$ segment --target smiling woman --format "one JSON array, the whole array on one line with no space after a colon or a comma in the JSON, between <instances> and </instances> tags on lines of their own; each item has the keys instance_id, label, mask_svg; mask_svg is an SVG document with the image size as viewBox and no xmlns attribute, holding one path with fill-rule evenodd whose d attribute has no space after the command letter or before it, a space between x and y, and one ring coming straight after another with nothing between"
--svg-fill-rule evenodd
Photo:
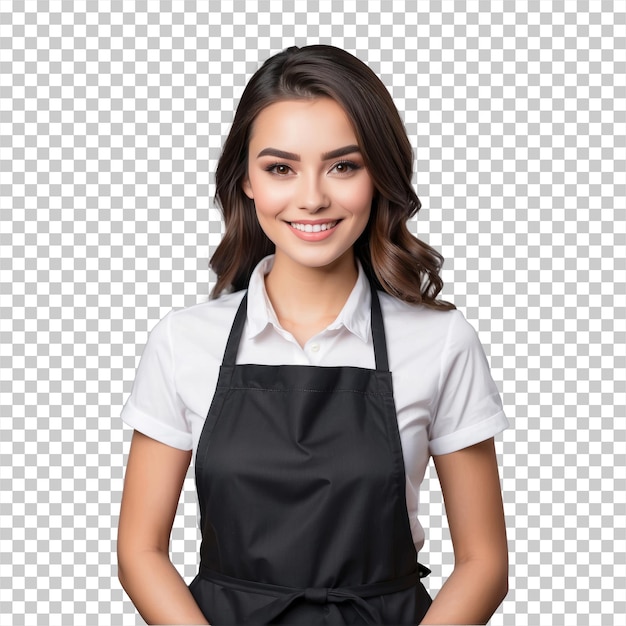
<instances>
[{"instance_id":1,"label":"smiling woman","mask_svg":"<svg viewBox=\"0 0 626 626\"><path fill-rule=\"evenodd\" d=\"M411 183L413 153L395 105L379 79L357 58L330 45L289 49L269 59L251 79L242 96L216 172L216 195L225 216L225 236L210 262L218 277L211 301L168 314L152 332L122 417L134 429L121 508L118 543L120 581L148 623L283 624L485 623L506 595L508 565L505 527L493 439L508 424L478 336L452 304L439 300L441 255L409 233L406 222L421 206ZM418 519L419 490L431 455L440 478L455 552L455 569L433 602L421 581L430 571L417 560L426 535ZM186 470L193 457L202 533L199 574L187 587L168 558L169 535Z\"/></svg>"}]
</instances>

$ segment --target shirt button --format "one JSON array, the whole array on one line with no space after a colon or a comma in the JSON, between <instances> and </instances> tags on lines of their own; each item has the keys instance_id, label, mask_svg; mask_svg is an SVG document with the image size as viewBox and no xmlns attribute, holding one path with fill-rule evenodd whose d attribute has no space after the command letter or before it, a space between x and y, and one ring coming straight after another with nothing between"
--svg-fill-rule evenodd
<instances>
[{"instance_id":1,"label":"shirt button","mask_svg":"<svg viewBox=\"0 0 626 626\"><path fill-rule=\"evenodd\" d=\"M320 345L317 343L313 343L310 348L312 352L318 352L320 348Z\"/></svg>"}]
</instances>

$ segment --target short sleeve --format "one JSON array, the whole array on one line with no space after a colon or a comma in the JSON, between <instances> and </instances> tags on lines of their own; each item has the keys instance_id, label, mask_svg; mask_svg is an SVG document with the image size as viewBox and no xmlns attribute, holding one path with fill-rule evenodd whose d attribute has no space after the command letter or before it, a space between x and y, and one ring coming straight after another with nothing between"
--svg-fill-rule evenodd
<instances>
[{"instance_id":1,"label":"short sleeve","mask_svg":"<svg viewBox=\"0 0 626 626\"><path fill-rule=\"evenodd\" d=\"M175 363L170 328L172 312L161 320L151 332L140 361L132 391L121 413L122 420L128 425L146 435L170 446L184 450L192 450L192 438L191 427L185 415L185 408L178 396L175 384Z\"/></svg>"},{"instance_id":2,"label":"short sleeve","mask_svg":"<svg viewBox=\"0 0 626 626\"><path fill-rule=\"evenodd\" d=\"M447 454L475 444L490 438L508 427L508 421L504 413L499 392L493 380L485 353L476 332L459 311L454 311L441 360L439 380L439 393L429 434L429 450L432 455Z\"/></svg>"}]
</instances>

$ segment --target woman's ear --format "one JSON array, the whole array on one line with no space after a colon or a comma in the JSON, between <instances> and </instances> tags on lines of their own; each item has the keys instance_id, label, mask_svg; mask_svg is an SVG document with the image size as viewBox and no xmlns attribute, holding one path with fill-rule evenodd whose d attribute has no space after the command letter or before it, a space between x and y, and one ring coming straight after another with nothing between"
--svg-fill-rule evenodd
<instances>
[{"instance_id":1,"label":"woman's ear","mask_svg":"<svg viewBox=\"0 0 626 626\"><path fill-rule=\"evenodd\" d=\"M250 199L254 199L252 188L248 176L246 176L242 182L242 188L244 192Z\"/></svg>"}]
</instances>

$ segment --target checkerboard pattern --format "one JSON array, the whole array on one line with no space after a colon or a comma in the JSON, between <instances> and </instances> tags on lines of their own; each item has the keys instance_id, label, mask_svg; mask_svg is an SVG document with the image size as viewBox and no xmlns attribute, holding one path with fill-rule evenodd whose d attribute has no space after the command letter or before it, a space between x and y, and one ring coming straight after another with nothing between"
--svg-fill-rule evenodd
<instances>
[{"instance_id":1,"label":"checkerboard pattern","mask_svg":"<svg viewBox=\"0 0 626 626\"><path fill-rule=\"evenodd\" d=\"M149 331L167 311L206 299L213 279L206 266L222 232L220 216L212 201L215 164L245 82L264 59L290 45L330 43L356 54L378 73L394 97L416 151L415 183L424 208L410 227L446 256L444 297L454 301L480 333L512 427L497 439L511 554L510 591L491 624L626 624L626 8L624 0L360 1L0 0L0 622L4 624L143 624L116 578L116 531L125 461L131 433L118 418ZM427 584L434 596L452 569L453 554L437 479L431 469L423 486L423 520L428 539L420 560L433 568ZM189 582L196 572L199 542L194 485L190 471L181 499L171 541L172 560Z\"/></svg>"}]
</instances>

